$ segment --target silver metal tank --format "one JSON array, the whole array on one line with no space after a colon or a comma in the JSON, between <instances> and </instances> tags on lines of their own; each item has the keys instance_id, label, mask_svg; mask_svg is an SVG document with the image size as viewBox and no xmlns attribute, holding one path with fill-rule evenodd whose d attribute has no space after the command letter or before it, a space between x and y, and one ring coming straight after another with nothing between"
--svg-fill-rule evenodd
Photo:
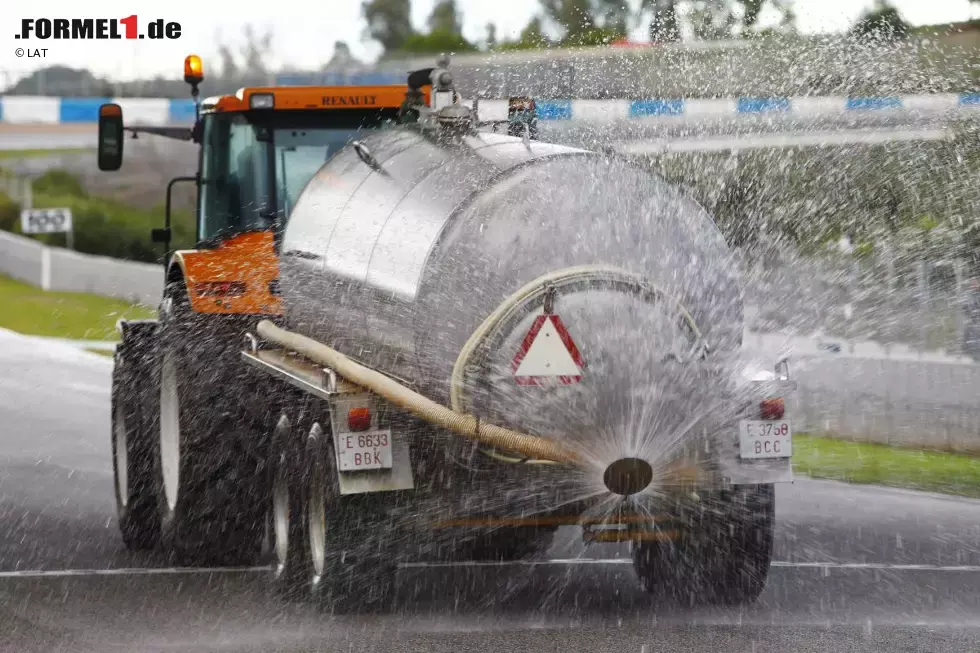
<instances>
[{"instance_id":1,"label":"silver metal tank","mask_svg":"<svg viewBox=\"0 0 980 653\"><path fill-rule=\"evenodd\" d=\"M616 279L560 277L554 306L589 365L581 383L535 394L535 406L514 409L515 396L527 397L527 388L515 388L510 367L533 318L545 308L541 293L517 306L492 334L477 357L482 369L467 376L467 408L525 429L543 402L574 403L593 413L600 402L614 410L629 412L629 397L664 391L662 367L676 345L674 301L689 312L711 351L737 349L742 334L742 296L734 259L710 217L695 202L639 164L600 153L488 133L442 138L409 126L367 134L361 141L370 161L366 163L350 145L327 162L303 190L284 231L281 256L281 285L288 328L322 341L364 363L402 379L437 401L450 404L450 381L459 352L489 315L524 285L549 273L589 266L615 268L648 282L661 299L639 296L636 285Z\"/></svg>"}]
</instances>

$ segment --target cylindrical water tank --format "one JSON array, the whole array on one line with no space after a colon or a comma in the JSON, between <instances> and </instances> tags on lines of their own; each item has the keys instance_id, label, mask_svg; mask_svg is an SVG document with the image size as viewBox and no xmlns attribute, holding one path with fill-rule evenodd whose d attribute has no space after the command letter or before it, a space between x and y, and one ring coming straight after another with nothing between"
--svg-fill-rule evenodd
<instances>
[{"instance_id":1,"label":"cylindrical water tank","mask_svg":"<svg viewBox=\"0 0 980 653\"><path fill-rule=\"evenodd\" d=\"M556 413L541 406L576 404L593 424L636 420L631 401L663 390L660 368L672 353L683 359L687 345L698 339L713 351L737 348L742 333L742 297L734 259L709 215L691 199L639 164L600 153L488 133L452 137L435 135L413 125L372 133L335 155L307 185L292 212L281 242L281 282L287 327L321 341L366 364L402 380L439 402L450 403L454 367L467 342L474 349L454 378L467 386L459 393L466 408L493 420L535 430L553 430ZM515 362L535 321L548 308L558 316L581 356L582 373L559 387L530 387L515 377ZM536 408L515 406L530 395ZM474 344L473 335L483 324L486 332ZM538 416L552 424L528 425ZM688 331L692 319L702 339ZM486 322L503 304L507 311Z\"/></svg>"}]
</instances>

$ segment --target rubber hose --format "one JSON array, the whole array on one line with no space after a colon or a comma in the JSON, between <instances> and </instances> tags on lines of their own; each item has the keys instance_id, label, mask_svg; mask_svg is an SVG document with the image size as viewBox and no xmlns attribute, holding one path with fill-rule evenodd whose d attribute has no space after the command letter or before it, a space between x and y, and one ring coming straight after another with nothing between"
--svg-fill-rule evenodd
<instances>
[{"instance_id":1,"label":"rubber hose","mask_svg":"<svg viewBox=\"0 0 980 653\"><path fill-rule=\"evenodd\" d=\"M527 457L584 466L583 460L575 451L553 440L519 432L478 420L475 416L457 412L431 400L383 374L357 363L335 349L302 335L278 327L267 319L258 324L257 331L264 338L307 357L311 360L328 367L347 380L377 394L393 404L428 422L447 429L470 439L492 447L513 452Z\"/></svg>"},{"instance_id":2,"label":"rubber hose","mask_svg":"<svg viewBox=\"0 0 980 653\"><path fill-rule=\"evenodd\" d=\"M561 282L565 283L588 278L620 279L633 283L658 296L666 298L666 294L657 287L642 280L636 275L625 270L603 265L582 265L553 271L533 280L505 299L479 326L464 344L455 362L450 379L450 406L453 411L462 412L467 409L463 401L464 379L467 365L474 354L492 332L515 311L536 295L543 295L550 284ZM676 308L700 343L702 335L689 311L679 302L675 300ZM531 464L553 462L549 460L524 460L512 459L489 452L483 452L506 462Z\"/></svg>"}]
</instances>

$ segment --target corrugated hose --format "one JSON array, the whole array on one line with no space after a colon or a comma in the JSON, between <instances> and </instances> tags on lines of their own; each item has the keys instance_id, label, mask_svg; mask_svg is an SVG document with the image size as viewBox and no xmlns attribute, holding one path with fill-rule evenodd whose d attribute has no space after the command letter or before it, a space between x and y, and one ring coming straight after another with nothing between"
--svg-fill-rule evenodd
<instances>
[{"instance_id":1,"label":"corrugated hose","mask_svg":"<svg viewBox=\"0 0 980 653\"><path fill-rule=\"evenodd\" d=\"M458 412L431 400L383 374L359 364L333 348L310 338L281 328L266 319L258 324L257 331L263 338L303 355L315 362L328 367L347 380L377 394L393 404L428 422L452 431L467 438L495 448L512 452L530 458L583 466L583 459L577 452L554 440L523 433L485 422L472 415Z\"/></svg>"}]
</instances>

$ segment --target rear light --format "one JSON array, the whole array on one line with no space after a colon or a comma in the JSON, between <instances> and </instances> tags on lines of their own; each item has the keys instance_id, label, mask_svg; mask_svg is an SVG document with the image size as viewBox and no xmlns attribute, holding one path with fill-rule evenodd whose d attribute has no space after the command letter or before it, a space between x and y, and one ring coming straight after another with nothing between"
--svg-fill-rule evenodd
<instances>
[{"instance_id":1,"label":"rear light","mask_svg":"<svg viewBox=\"0 0 980 653\"><path fill-rule=\"evenodd\" d=\"M785 411L785 407L783 398L769 398L760 401L760 411L761 419L766 420L775 420L782 419Z\"/></svg>"},{"instance_id":2,"label":"rear light","mask_svg":"<svg viewBox=\"0 0 980 653\"><path fill-rule=\"evenodd\" d=\"M204 297L228 297L244 295L246 290L246 284L242 282L202 282L195 285L195 290L198 295Z\"/></svg>"},{"instance_id":3,"label":"rear light","mask_svg":"<svg viewBox=\"0 0 980 653\"><path fill-rule=\"evenodd\" d=\"M364 407L358 408L351 408L348 413L348 426L351 431L365 431L369 429L371 425L371 413L369 408Z\"/></svg>"}]
</instances>

